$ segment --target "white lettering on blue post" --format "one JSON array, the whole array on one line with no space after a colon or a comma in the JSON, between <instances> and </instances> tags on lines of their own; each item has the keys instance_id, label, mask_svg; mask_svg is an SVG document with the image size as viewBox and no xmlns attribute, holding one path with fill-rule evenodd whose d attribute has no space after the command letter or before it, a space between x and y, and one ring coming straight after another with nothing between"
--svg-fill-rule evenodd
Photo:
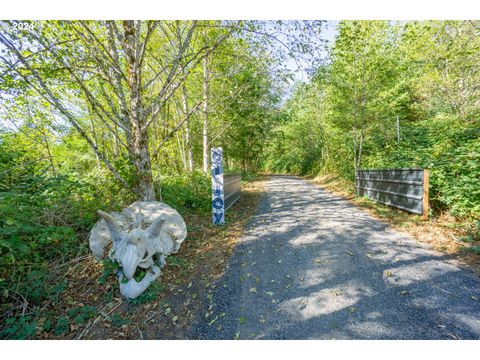
<instances>
[{"instance_id":1,"label":"white lettering on blue post","mask_svg":"<svg viewBox=\"0 0 480 360\"><path fill-rule=\"evenodd\" d=\"M222 147L212 148L211 151L212 187L212 220L213 224L219 225L224 223L224 185L223 181L222 152Z\"/></svg>"}]
</instances>

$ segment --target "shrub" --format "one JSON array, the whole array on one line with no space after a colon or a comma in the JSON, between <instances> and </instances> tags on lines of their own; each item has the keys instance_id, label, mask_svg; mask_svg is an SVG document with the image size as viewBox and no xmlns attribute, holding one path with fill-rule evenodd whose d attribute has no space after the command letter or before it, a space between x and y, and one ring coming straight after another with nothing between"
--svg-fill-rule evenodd
<instances>
[{"instance_id":1,"label":"shrub","mask_svg":"<svg viewBox=\"0 0 480 360\"><path fill-rule=\"evenodd\" d=\"M195 172L185 174L162 176L160 180L162 201L171 206L181 213L188 211L206 212L211 210L211 181L209 176L199 171L193 171Z\"/></svg>"}]
</instances>

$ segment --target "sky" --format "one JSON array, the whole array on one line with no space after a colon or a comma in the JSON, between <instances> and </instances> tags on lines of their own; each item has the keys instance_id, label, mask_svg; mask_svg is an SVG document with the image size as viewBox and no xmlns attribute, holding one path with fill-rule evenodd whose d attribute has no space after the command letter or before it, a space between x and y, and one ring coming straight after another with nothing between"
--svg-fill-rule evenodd
<instances>
[{"instance_id":1,"label":"sky","mask_svg":"<svg viewBox=\"0 0 480 360\"><path fill-rule=\"evenodd\" d=\"M328 47L331 47L334 43L335 38L338 32L337 27L339 21L327 21L326 25L320 34L321 38L327 40ZM306 72L299 68L296 60L292 58L287 62L287 66L295 75L295 82L308 82L310 76ZM319 56L322 58L328 58L328 52L326 48L322 48L320 54L315 54L315 56Z\"/></svg>"},{"instance_id":2,"label":"sky","mask_svg":"<svg viewBox=\"0 0 480 360\"><path fill-rule=\"evenodd\" d=\"M293 80L289 82L289 84L281 98L280 104L284 104L293 93L299 82L308 83L310 79L310 75L305 71L306 65L302 63L299 59L289 58L286 64L287 69L294 74ZM339 21L335 20L336 21L327 21L320 34L320 39L326 40L325 46L322 46L320 52L312 55L317 58L328 59L328 48L332 47L338 33L337 28Z\"/></svg>"}]
</instances>

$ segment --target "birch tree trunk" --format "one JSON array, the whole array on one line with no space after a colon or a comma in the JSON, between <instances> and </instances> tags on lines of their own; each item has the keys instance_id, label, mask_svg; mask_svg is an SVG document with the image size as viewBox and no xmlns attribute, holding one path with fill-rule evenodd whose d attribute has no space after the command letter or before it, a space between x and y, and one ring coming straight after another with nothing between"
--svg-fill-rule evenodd
<instances>
[{"instance_id":1,"label":"birch tree trunk","mask_svg":"<svg viewBox=\"0 0 480 360\"><path fill-rule=\"evenodd\" d=\"M128 71L128 84L131 90L130 107L130 131L132 135L132 140L128 145L128 151L136 170L134 188L140 200L147 201L155 201L156 199L153 183L150 154L148 146L148 133L146 123L146 118L142 107L141 84L141 65L138 55L140 47L139 42L140 38L139 27L134 21L124 21L124 38L125 52Z\"/></svg>"},{"instance_id":2,"label":"birch tree trunk","mask_svg":"<svg viewBox=\"0 0 480 360\"><path fill-rule=\"evenodd\" d=\"M187 171L188 170L187 165L186 155L185 152L185 148L184 133L182 132L177 132L176 134L177 144L180 154L180 156L182 164L182 169L183 171Z\"/></svg>"},{"instance_id":3,"label":"birch tree trunk","mask_svg":"<svg viewBox=\"0 0 480 360\"><path fill-rule=\"evenodd\" d=\"M94 144L94 145L98 147L96 130L91 112L90 113L90 122L92 134L92 140ZM97 153L95 153L96 161L97 168L99 169L101 168L101 164L99 156Z\"/></svg>"},{"instance_id":4,"label":"birch tree trunk","mask_svg":"<svg viewBox=\"0 0 480 360\"><path fill-rule=\"evenodd\" d=\"M361 108L360 119L360 132L358 148L358 153L356 169L360 169L362 164L362 158L363 144L365 128L365 120L366 96L366 92L367 80L365 76L366 71L365 58L366 57L362 56L362 60L361 91L361 97L360 104Z\"/></svg>"},{"instance_id":5,"label":"birch tree trunk","mask_svg":"<svg viewBox=\"0 0 480 360\"><path fill-rule=\"evenodd\" d=\"M364 137L365 121L365 96L366 95L362 94L361 105L361 115L360 134L359 138L358 151L357 164L356 169L360 169L361 167L362 159L363 141Z\"/></svg>"},{"instance_id":6,"label":"birch tree trunk","mask_svg":"<svg viewBox=\"0 0 480 360\"><path fill-rule=\"evenodd\" d=\"M188 172L192 172L194 168L193 157L193 153L191 141L190 126L190 120L191 119L187 118L185 126L185 138L187 155L188 165ZM185 84L183 84L182 89L182 98L184 114L186 115L189 113L188 104L187 89Z\"/></svg>"},{"instance_id":7,"label":"birch tree trunk","mask_svg":"<svg viewBox=\"0 0 480 360\"><path fill-rule=\"evenodd\" d=\"M156 199L153 183L153 178L151 166L151 162L148 145L148 134L146 130L141 129L142 122L134 118L132 121L133 142L129 144L128 151L136 170L135 177L134 189L140 200L147 201L155 201Z\"/></svg>"},{"instance_id":8,"label":"birch tree trunk","mask_svg":"<svg viewBox=\"0 0 480 360\"><path fill-rule=\"evenodd\" d=\"M14 31L0 31L0 42L13 58L7 59L2 58L12 72L18 76L55 108L88 144L98 158L121 184L135 195L138 200L155 201L156 196L153 184L152 163L166 142L203 103L205 112L204 135L204 168L208 170L208 96L207 92L187 113L184 119L160 139L151 138L159 143L151 153L149 147L149 127L160 122L159 118L194 69L204 61L205 75L205 89L208 89L208 73L206 57L231 35L233 30L226 30L214 38L208 39L209 43L202 47L196 46L194 41L197 24L196 20L176 23L158 21L107 21L101 24L89 21L68 22L69 26L64 28L62 23L52 25L54 29L62 30L62 36L71 40L59 42L53 30L44 34L30 33L27 41L42 52L48 53L52 65L68 72L70 78L81 93L80 101L92 114L104 133L115 137L114 158L126 151L132 169L127 179L108 158L110 148L106 146L99 148L102 139L97 138L88 124L84 124L70 106L70 97L57 93L41 70L45 60L24 55ZM149 44L163 38L171 39L176 33L179 41L169 50L150 51ZM193 169L190 129L188 127L188 143L189 167ZM64 49L72 51L75 56L63 56ZM75 46L70 47L69 41L74 41Z\"/></svg>"},{"instance_id":9,"label":"birch tree trunk","mask_svg":"<svg viewBox=\"0 0 480 360\"><path fill-rule=\"evenodd\" d=\"M208 80L209 82L208 63L208 57L205 57L203 61L204 68L203 95L203 110L204 114L203 125L203 169L204 173L208 173L208 157L209 159L208 152L208 89L209 85Z\"/></svg>"},{"instance_id":10,"label":"birch tree trunk","mask_svg":"<svg viewBox=\"0 0 480 360\"><path fill-rule=\"evenodd\" d=\"M354 115L353 130L353 135L354 155L354 168L356 171L357 167L357 115L358 109L357 88L357 81L356 77L357 73L356 56L356 54L354 54L354 59L353 63L354 69L354 100L353 98L354 104L354 112L353 117Z\"/></svg>"}]
</instances>

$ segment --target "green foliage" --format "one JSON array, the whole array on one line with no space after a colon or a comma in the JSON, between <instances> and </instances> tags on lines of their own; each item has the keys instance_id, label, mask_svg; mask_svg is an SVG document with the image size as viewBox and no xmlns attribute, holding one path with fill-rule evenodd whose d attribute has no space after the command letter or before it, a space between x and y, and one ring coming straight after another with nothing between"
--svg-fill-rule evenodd
<instances>
[{"instance_id":1,"label":"green foliage","mask_svg":"<svg viewBox=\"0 0 480 360\"><path fill-rule=\"evenodd\" d=\"M266 144L265 139L269 137L270 130L276 118L275 106L279 101L278 96L274 90L276 85L267 64L268 58L262 56L254 58L248 56L240 69L228 70L229 74L228 78L222 81L221 87L222 91L217 107L223 114L223 125L227 130L218 142L223 148L226 160L225 164L227 168L235 165L243 171L257 172L260 167L260 160ZM235 90L240 90L242 96L228 96Z\"/></svg>"},{"instance_id":2,"label":"green foliage","mask_svg":"<svg viewBox=\"0 0 480 360\"><path fill-rule=\"evenodd\" d=\"M176 255L169 255L166 260L168 265L177 268L179 272L182 276L187 275L188 271L192 269L192 265L188 260Z\"/></svg>"},{"instance_id":3,"label":"green foliage","mask_svg":"<svg viewBox=\"0 0 480 360\"><path fill-rule=\"evenodd\" d=\"M125 317L123 317L116 313L114 313L110 318L111 324L115 327L119 327L123 325L129 324L131 321L131 320Z\"/></svg>"},{"instance_id":4,"label":"green foliage","mask_svg":"<svg viewBox=\"0 0 480 360\"><path fill-rule=\"evenodd\" d=\"M355 168L378 168L417 167L430 169L430 200L434 211L447 211L458 217L477 218L480 213L480 155L479 90L475 83L480 81L480 74L477 54L480 47L477 22L455 21L429 21L398 24L381 21L341 21L338 27L338 35L329 53L330 62L319 67L310 84L299 85L284 107L284 115L274 128L262 163L267 171L315 175L332 173L353 181ZM400 124L400 143L397 139L397 116Z\"/></svg>"},{"instance_id":5,"label":"green foliage","mask_svg":"<svg viewBox=\"0 0 480 360\"><path fill-rule=\"evenodd\" d=\"M52 332L54 335L59 336L66 334L70 329L70 324L83 325L89 320L93 318L97 315L96 308L92 306L78 306L70 309L65 316L61 316L56 319L49 313L43 314L42 324L40 326L39 315L37 311L34 315L30 315L10 317L6 319L3 327L0 331L0 339L32 339L40 328L42 332Z\"/></svg>"},{"instance_id":6,"label":"green foliage","mask_svg":"<svg viewBox=\"0 0 480 360\"><path fill-rule=\"evenodd\" d=\"M72 308L68 311L68 315L72 321L78 325L84 324L86 321L96 316L96 308L92 306L80 306Z\"/></svg>"},{"instance_id":7,"label":"green foliage","mask_svg":"<svg viewBox=\"0 0 480 360\"><path fill-rule=\"evenodd\" d=\"M267 152L267 157L263 162L263 166L274 172L304 174L312 172L317 165L318 159L321 155L321 150L323 142L323 130L316 117L321 109L316 108L319 104L318 94L313 85L299 85L296 90L292 98L287 103L285 107L285 115L277 118L279 125L273 131Z\"/></svg>"},{"instance_id":8,"label":"green foliage","mask_svg":"<svg viewBox=\"0 0 480 360\"><path fill-rule=\"evenodd\" d=\"M63 280L59 282L57 278L53 276L45 269L35 270L28 273L26 277L20 285L18 289L22 294L26 294L28 299L34 304L40 304L44 300L48 300L53 303L57 302L60 294L65 290L66 284Z\"/></svg>"},{"instance_id":9,"label":"green foliage","mask_svg":"<svg viewBox=\"0 0 480 360\"><path fill-rule=\"evenodd\" d=\"M259 178L259 174L255 172L250 172L246 171L248 172L241 172L242 182L246 183L254 181L258 179Z\"/></svg>"},{"instance_id":10,"label":"green foliage","mask_svg":"<svg viewBox=\"0 0 480 360\"><path fill-rule=\"evenodd\" d=\"M480 255L480 246L474 246L470 248L469 249L469 250L477 254L478 255Z\"/></svg>"},{"instance_id":11,"label":"green foliage","mask_svg":"<svg viewBox=\"0 0 480 360\"><path fill-rule=\"evenodd\" d=\"M187 260L184 259L178 256L173 255L169 255L166 260L169 265L172 266L179 267L185 269L191 268L190 267L190 265Z\"/></svg>"},{"instance_id":12,"label":"green foliage","mask_svg":"<svg viewBox=\"0 0 480 360\"><path fill-rule=\"evenodd\" d=\"M54 335L58 336L62 335L68 331L69 329L69 319L66 317L59 317L57 321L55 327L53 331Z\"/></svg>"},{"instance_id":13,"label":"green foliage","mask_svg":"<svg viewBox=\"0 0 480 360\"><path fill-rule=\"evenodd\" d=\"M148 287L146 291L136 298L131 300L130 301L131 304L135 305L139 305L147 303L156 300L163 289L162 285L158 282L154 282Z\"/></svg>"},{"instance_id":14,"label":"green foliage","mask_svg":"<svg viewBox=\"0 0 480 360\"><path fill-rule=\"evenodd\" d=\"M10 317L5 320L5 327L0 332L0 339L14 339L18 340L29 339L33 338L36 332L36 323L31 316L27 315L22 317Z\"/></svg>"},{"instance_id":15,"label":"green foliage","mask_svg":"<svg viewBox=\"0 0 480 360\"><path fill-rule=\"evenodd\" d=\"M0 290L14 287L31 303L38 304L44 300L56 301L65 284L59 280L58 275L51 272L49 266L54 263L62 263L68 259L82 254L86 249L84 236L97 219L94 211L98 208L104 208L105 202L101 197L88 197L94 187L88 176L80 181L74 174L68 172L73 170L65 166L66 173L52 172L49 164L44 162L36 162L32 160L39 156L35 151L28 151L29 145L21 134L7 134L0 135L0 279ZM95 189L99 190L97 182Z\"/></svg>"},{"instance_id":16,"label":"green foliage","mask_svg":"<svg viewBox=\"0 0 480 360\"><path fill-rule=\"evenodd\" d=\"M160 180L162 199L165 203L171 206L181 212L188 211L207 212L211 210L211 182L210 177L199 171L193 171L195 172L176 175L170 175L162 176Z\"/></svg>"},{"instance_id":17,"label":"green foliage","mask_svg":"<svg viewBox=\"0 0 480 360\"><path fill-rule=\"evenodd\" d=\"M461 238L461 240L467 243L471 243L480 242L480 220L477 220L477 221L471 224L467 230L467 235Z\"/></svg>"},{"instance_id":18,"label":"green foliage","mask_svg":"<svg viewBox=\"0 0 480 360\"><path fill-rule=\"evenodd\" d=\"M111 259L107 257L102 261L103 265L103 271L101 276L98 280L99 285L100 284L104 284L110 279L115 276L120 268L120 266L116 261L112 261Z\"/></svg>"},{"instance_id":19,"label":"green foliage","mask_svg":"<svg viewBox=\"0 0 480 360\"><path fill-rule=\"evenodd\" d=\"M365 163L365 167L376 168L417 167L430 169L430 197L433 207L438 210L449 209L452 215L463 217L474 216L480 214L480 189L477 182L480 177L480 129L476 123L463 123L449 118L445 119L425 120L402 124L402 140L398 146L390 146L369 156Z\"/></svg>"}]
</instances>

